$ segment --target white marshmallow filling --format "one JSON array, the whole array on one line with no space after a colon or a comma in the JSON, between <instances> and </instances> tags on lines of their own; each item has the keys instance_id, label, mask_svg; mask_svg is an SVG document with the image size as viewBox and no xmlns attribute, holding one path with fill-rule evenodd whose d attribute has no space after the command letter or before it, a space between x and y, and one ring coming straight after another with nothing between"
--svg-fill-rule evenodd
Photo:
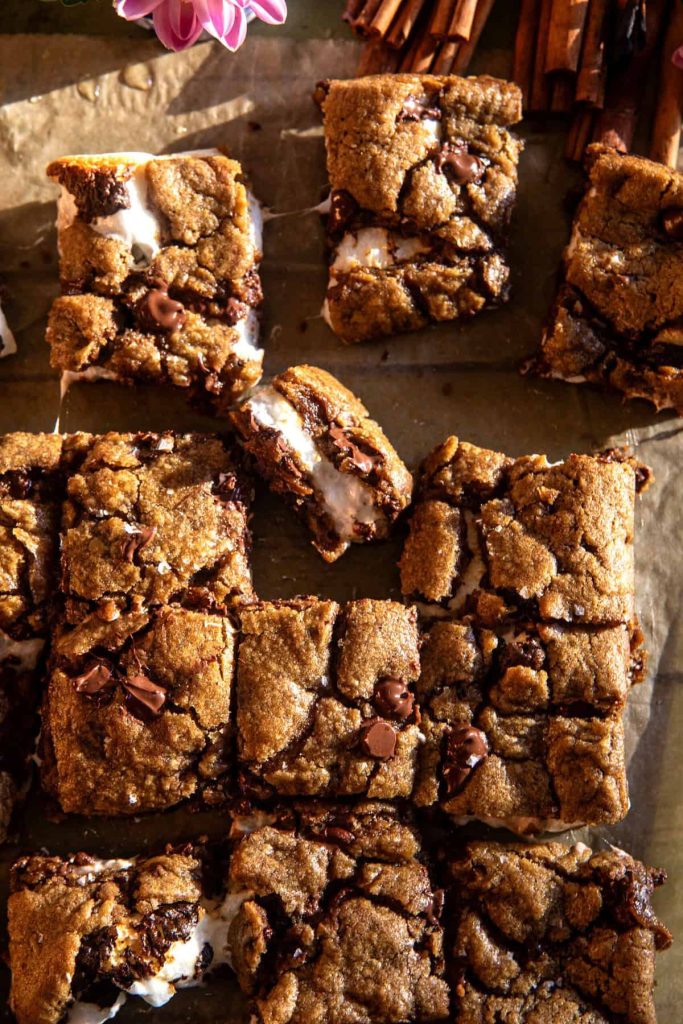
<instances>
[{"instance_id":1,"label":"white marshmallow filling","mask_svg":"<svg viewBox=\"0 0 683 1024\"><path fill-rule=\"evenodd\" d=\"M341 471L318 449L312 436L307 431L299 414L292 404L271 385L266 385L257 389L247 404L247 408L259 426L276 430L305 470L324 510L341 540L348 543L358 539L356 528L358 524L374 526L384 521L384 515L376 506L374 491L366 482L351 474Z\"/></svg>"},{"instance_id":2,"label":"white marshmallow filling","mask_svg":"<svg viewBox=\"0 0 683 1024\"><path fill-rule=\"evenodd\" d=\"M12 355L17 352L17 347L14 335L9 326L5 314L0 304L0 358Z\"/></svg>"},{"instance_id":3,"label":"white marshmallow filling","mask_svg":"<svg viewBox=\"0 0 683 1024\"><path fill-rule=\"evenodd\" d=\"M113 1018L129 996L138 996L155 1008L165 1005L175 994L178 989L200 985L205 972L201 966L205 948L210 946L212 957L207 972L221 964L231 964L228 942L229 929L244 901L252 897L249 891L228 894L220 901L202 901L198 908L199 917L188 938L173 942L169 947L157 972L136 981L120 995L111 1007L102 1008L82 1000L76 1001L70 1009L66 1024L100 1024ZM139 934L134 928L119 925L117 932L118 943L111 956L111 963L114 968ZM103 861L84 866L84 878L109 870L117 870L132 866L130 861Z\"/></svg>"}]
</instances>

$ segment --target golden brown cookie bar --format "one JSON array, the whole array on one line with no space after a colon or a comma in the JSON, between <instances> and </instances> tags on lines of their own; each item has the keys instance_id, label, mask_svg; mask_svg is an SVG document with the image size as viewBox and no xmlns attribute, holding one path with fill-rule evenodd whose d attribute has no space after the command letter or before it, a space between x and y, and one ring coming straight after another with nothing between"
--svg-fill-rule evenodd
<instances>
[{"instance_id":1,"label":"golden brown cookie bar","mask_svg":"<svg viewBox=\"0 0 683 1024\"><path fill-rule=\"evenodd\" d=\"M65 157L50 163L46 174L62 188L58 221L62 296L53 303L47 333L53 367L67 374L66 379L111 379L129 384L162 383L189 390L193 397L221 412L260 379L263 353L258 347L258 310L262 296L258 270L262 249L260 208L246 186L240 165L214 149L166 157L140 153Z\"/></svg>"},{"instance_id":2,"label":"golden brown cookie bar","mask_svg":"<svg viewBox=\"0 0 683 1024\"><path fill-rule=\"evenodd\" d=\"M178 989L201 984L206 971L228 961L227 936L239 899L225 897L225 878L216 877L216 899L208 890L203 846L187 844L158 856L103 861L83 853L68 857L32 856L16 861L12 873L12 891L8 903L12 979L11 1006L19 1024L100 1024L113 1018L129 997L140 997L153 1007L165 1005Z\"/></svg>"},{"instance_id":3,"label":"golden brown cookie bar","mask_svg":"<svg viewBox=\"0 0 683 1024\"><path fill-rule=\"evenodd\" d=\"M443 965L443 934L439 919L441 904L421 855L417 834L399 820L394 810L384 805L356 805L340 808L324 808L292 815L291 821L262 827L242 839L231 854L230 887L237 897L246 891L252 895L243 902L230 930L231 961L243 989L251 995L254 1024L288 1023L345 1024L352 1021L392 1024L447 1020L450 998Z\"/></svg>"},{"instance_id":4,"label":"golden brown cookie bar","mask_svg":"<svg viewBox=\"0 0 683 1024\"><path fill-rule=\"evenodd\" d=\"M564 277L539 353L530 366L541 375L577 383L588 381L607 384L631 398L645 398L659 409L672 408L683 414L683 217L683 175L663 165L639 157L622 155L613 150L593 145L587 152L588 179L586 193L575 217L571 241L564 254Z\"/></svg>"},{"instance_id":5,"label":"golden brown cookie bar","mask_svg":"<svg viewBox=\"0 0 683 1024\"><path fill-rule=\"evenodd\" d=\"M335 561L351 544L386 539L394 521L411 501L413 478L377 423L371 419L363 404L328 372L311 366L292 367L259 388L230 416L246 449L253 457L258 471L267 480L272 490L282 496L304 520L312 535L313 544L327 562Z\"/></svg>"},{"instance_id":6,"label":"golden brown cookie bar","mask_svg":"<svg viewBox=\"0 0 683 1024\"><path fill-rule=\"evenodd\" d=\"M237 679L238 761L243 772L242 785L248 793L329 796L409 797L412 791L420 733L412 687L419 673L419 644L415 612L391 601L359 600L342 605L312 597L242 608Z\"/></svg>"},{"instance_id":7,"label":"golden brown cookie bar","mask_svg":"<svg viewBox=\"0 0 683 1024\"><path fill-rule=\"evenodd\" d=\"M230 708L234 662L234 631L227 617L174 607L124 612L111 622L91 617L68 631L58 631L53 639L48 690L42 709L41 772L43 784L67 813L125 815L167 808L189 799L215 805L225 799L232 760L230 753Z\"/></svg>"},{"instance_id":8,"label":"golden brown cookie bar","mask_svg":"<svg viewBox=\"0 0 683 1024\"><path fill-rule=\"evenodd\" d=\"M452 886L447 896L445 919L453 945L447 952L455 967L453 1019L462 1024L491 1024L496 1021L518 1024L622 1024L656 1024L654 997L656 953L670 945L671 935L655 916L650 900L653 890L667 879L664 872L649 868L614 847L595 853L582 844L568 847L553 843L533 846L475 843L470 843L463 855L451 864Z\"/></svg>"},{"instance_id":9,"label":"golden brown cookie bar","mask_svg":"<svg viewBox=\"0 0 683 1024\"><path fill-rule=\"evenodd\" d=\"M249 513L252 484L242 465L241 452L221 437L196 434L74 434L65 439L63 463L67 478L67 496L63 510L61 563L64 622L73 624L89 619L95 624L115 620L121 614L171 602L207 609L251 597Z\"/></svg>"},{"instance_id":10,"label":"golden brown cookie bar","mask_svg":"<svg viewBox=\"0 0 683 1024\"><path fill-rule=\"evenodd\" d=\"M518 160L522 145L507 128L522 118L521 93L516 85L488 77L468 78L394 74L320 83L316 94L323 113L331 194L327 228L333 254L324 317L343 343L352 343L421 327L429 323L467 317L507 299L509 271L504 248L516 192Z\"/></svg>"},{"instance_id":11,"label":"golden brown cookie bar","mask_svg":"<svg viewBox=\"0 0 683 1024\"><path fill-rule=\"evenodd\" d=\"M450 437L430 454L422 466L419 494L401 561L402 589L407 598L445 604L457 611L477 609L483 619L494 621L519 613L538 620L599 625L631 621L634 616L634 576L633 559L634 497L649 481L649 471L615 450L598 456L574 455L552 465L542 454L513 459Z\"/></svg>"},{"instance_id":12,"label":"golden brown cookie bar","mask_svg":"<svg viewBox=\"0 0 683 1024\"><path fill-rule=\"evenodd\" d=\"M438 805L458 823L475 819L523 834L561 830L583 824L610 824L623 819L629 807L624 751L622 712L632 685L641 679L640 634L624 625L584 627L517 621L487 629L473 614L460 621L436 621L424 638L421 676L415 689L423 736L414 799L418 806Z\"/></svg>"},{"instance_id":13,"label":"golden brown cookie bar","mask_svg":"<svg viewBox=\"0 0 683 1024\"><path fill-rule=\"evenodd\" d=\"M58 435L15 433L0 437L0 843L5 841L15 804L27 780L29 760L38 730L37 716L42 670L42 653L48 633L50 603L57 585L57 529L62 492L59 468L62 440Z\"/></svg>"}]
</instances>

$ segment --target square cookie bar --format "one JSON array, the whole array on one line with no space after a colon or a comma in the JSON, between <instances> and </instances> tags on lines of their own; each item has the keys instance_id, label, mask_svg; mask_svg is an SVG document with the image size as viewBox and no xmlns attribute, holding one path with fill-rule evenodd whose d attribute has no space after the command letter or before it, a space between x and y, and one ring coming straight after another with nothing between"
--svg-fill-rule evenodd
<instances>
[{"instance_id":1,"label":"square cookie bar","mask_svg":"<svg viewBox=\"0 0 683 1024\"><path fill-rule=\"evenodd\" d=\"M41 773L44 788L54 796L66 813L122 815L165 809L191 798L209 805L226 799L227 773L232 766L230 712L234 659L234 631L227 617L176 607L126 612L107 622L94 615L68 631L58 631L53 640L48 691L42 708Z\"/></svg>"},{"instance_id":2,"label":"square cookie bar","mask_svg":"<svg viewBox=\"0 0 683 1024\"><path fill-rule=\"evenodd\" d=\"M507 128L522 118L521 93L516 85L491 78L395 74L321 83L315 94L323 113L331 194L327 228L332 255L324 315L331 328L345 344L467 317L507 300L509 271L505 249L517 183L517 165L522 145Z\"/></svg>"},{"instance_id":3,"label":"square cookie bar","mask_svg":"<svg viewBox=\"0 0 683 1024\"><path fill-rule=\"evenodd\" d=\"M588 186L575 218L570 244L564 253L563 279L538 355L530 367L542 375L578 383L586 381L604 383L622 392L626 397L647 399L659 409L672 408L683 413L683 175L661 164L594 145L587 150Z\"/></svg>"},{"instance_id":4,"label":"square cookie bar","mask_svg":"<svg viewBox=\"0 0 683 1024\"><path fill-rule=\"evenodd\" d=\"M62 296L53 303L47 333L53 367L78 380L112 379L126 384L161 383L189 390L193 397L221 412L260 379L263 354L258 347L258 310L262 297L258 268L262 249L260 208L245 183L240 165L214 149L163 157L140 153L65 157L50 163L46 174L62 188L58 219Z\"/></svg>"},{"instance_id":5,"label":"square cookie bar","mask_svg":"<svg viewBox=\"0 0 683 1024\"><path fill-rule=\"evenodd\" d=\"M310 597L242 608L237 678L238 756L245 793L266 796L271 794L331 796L408 797L412 791L420 732L411 687L419 673L419 642L415 611L392 601L359 600L343 605Z\"/></svg>"},{"instance_id":6,"label":"square cookie bar","mask_svg":"<svg viewBox=\"0 0 683 1024\"><path fill-rule=\"evenodd\" d=\"M241 452L222 437L196 434L167 434L75 434L65 438L63 463L67 474L67 495L63 510L61 557L63 620L71 625L91 617L96 624L116 620L120 614L172 602L202 609L220 607L252 596L248 523L252 484L242 465Z\"/></svg>"},{"instance_id":7,"label":"square cookie bar","mask_svg":"<svg viewBox=\"0 0 683 1024\"><path fill-rule=\"evenodd\" d=\"M669 946L672 936L656 918L650 900L654 888L665 882L665 873L647 867L616 848L594 853L582 844L571 847L553 843L533 846L470 843L463 856L451 865L452 882L445 917L453 943L446 955L454 957L454 1019L461 1024L492 1024L497 1021L518 1024L656 1024L654 981L656 952Z\"/></svg>"},{"instance_id":8,"label":"square cookie bar","mask_svg":"<svg viewBox=\"0 0 683 1024\"><path fill-rule=\"evenodd\" d=\"M57 533L62 490L59 468L62 440L58 435L15 433L0 437L0 843L5 841L15 804L27 781L29 761L38 731L37 710L41 694L42 653L48 634L49 610L57 583Z\"/></svg>"},{"instance_id":9,"label":"square cookie bar","mask_svg":"<svg viewBox=\"0 0 683 1024\"><path fill-rule=\"evenodd\" d=\"M140 997L155 1008L163 1005L181 988L199 985L207 971L228 960L227 935L239 901L225 898L225 867L209 865L203 847L187 844L159 855L127 860L100 860L83 853L65 858L38 856L24 857L13 866L8 907L12 982L10 1003L18 1024L100 1024L114 1018L129 996Z\"/></svg>"},{"instance_id":10,"label":"square cookie bar","mask_svg":"<svg viewBox=\"0 0 683 1024\"><path fill-rule=\"evenodd\" d=\"M631 621L634 616L634 499L649 484L649 470L616 450L594 456L575 454L553 465L541 454L514 459L449 437L423 461L417 501L401 561L402 591L407 598L442 605L456 611L476 609L486 622L517 613L542 621L604 625Z\"/></svg>"},{"instance_id":11,"label":"square cookie bar","mask_svg":"<svg viewBox=\"0 0 683 1024\"><path fill-rule=\"evenodd\" d=\"M248 400L230 416L246 450L253 456L257 470L298 514L311 532L313 544L325 560L332 563L346 551L350 544L386 539L396 518L411 501L413 480L409 472L382 431L356 396L326 371L310 366L292 367L255 390Z\"/></svg>"},{"instance_id":12,"label":"square cookie bar","mask_svg":"<svg viewBox=\"0 0 683 1024\"><path fill-rule=\"evenodd\" d=\"M290 820L259 828L239 841L231 856L230 889L238 900L243 893L251 894L241 905L230 931L231 960L243 990L252 995L253 1024L305 1024L347 1024L352 1021L380 1024L407 1024L448 1019L449 995L443 964L443 934L439 918L441 902L422 860L418 836L388 806L356 804L342 808L326 807L292 812Z\"/></svg>"},{"instance_id":13,"label":"square cookie bar","mask_svg":"<svg viewBox=\"0 0 683 1024\"><path fill-rule=\"evenodd\" d=\"M624 752L623 709L632 685L640 680L641 662L638 637L626 625L583 627L512 619L489 630L474 614L457 621L438 620L426 634L422 655L422 674L416 688L423 737L414 800L418 806L438 805L459 824L475 819L523 834L556 831L584 824L611 824L623 819L629 808Z\"/></svg>"}]
</instances>

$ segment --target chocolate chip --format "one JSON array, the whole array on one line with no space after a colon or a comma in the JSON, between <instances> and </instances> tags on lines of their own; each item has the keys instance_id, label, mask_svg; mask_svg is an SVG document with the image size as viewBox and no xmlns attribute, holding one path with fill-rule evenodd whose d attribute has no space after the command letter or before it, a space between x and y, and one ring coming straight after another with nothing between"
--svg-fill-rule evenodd
<instances>
[{"instance_id":1,"label":"chocolate chip","mask_svg":"<svg viewBox=\"0 0 683 1024\"><path fill-rule=\"evenodd\" d=\"M170 297L165 289L157 288L147 292L138 305L137 312L143 326L149 330L156 331L160 329L172 331L181 328L186 320L186 313L183 305Z\"/></svg>"},{"instance_id":2,"label":"chocolate chip","mask_svg":"<svg viewBox=\"0 0 683 1024\"><path fill-rule=\"evenodd\" d=\"M360 740L360 746L364 753L377 760L388 761L394 756L396 748L397 734L393 727L387 722L379 718L374 718L365 723L361 729Z\"/></svg>"},{"instance_id":3,"label":"chocolate chip","mask_svg":"<svg viewBox=\"0 0 683 1024\"><path fill-rule=\"evenodd\" d=\"M414 695L410 691L404 682L396 678L386 678L378 683L375 688L373 702L378 711L384 716L401 720L405 720L413 713L415 701Z\"/></svg>"},{"instance_id":4,"label":"chocolate chip","mask_svg":"<svg viewBox=\"0 0 683 1024\"><path fill-rule=\"evenodd\" d=\"M482 160L473 154L469 153L465 147L446 143L437 155L435 159L437 169L441 171L448 170L450 176L457 184L464 184L479 181L484 173L485 166Z\"/></svg>"},{"instance_id":5,"label":"chocolate chip","mask_svg":"<svg viewBox=\"0 0 683 1024\"><path fill-rule=\"evenodd\" d=\"M167 698L166 690L142 674L138 674L124 679L122 683L128 694L155 715L159 714Z\"/></svg>"},{"instance_id":6,"label":"chocolate chip","mask_svg":"<svg viewBox=\"0 0 683 1024\"><path fill-rule=\"evenodd\" d=\"M473 726L463 726L450 731L447 741L445 764L443 773L449 796L457 791L466 781L474 767L487 758L489 751L489 746L485 733Z\"/></svg>"},{"instance_id":7,"label":"chocolate chip","mask_svg":"<svg viewBox=\"0 0 683 1024\"><path fill-rule=\"evenodd\" d=\"M128 562L133 563L136 553L144 549L153 539L157 532L157 527L144 526L136 533L132 534L123 542L122 549L123 556Z\"/></svg>"},{"instance_id":8,"label":"chocolate chip","mask_svg":"<svg viewBox=\"0 0 683 1024\"><path fill-rule=\"evenodd\" d=\"M372 456L364 452L350 439L342 428L336 425L332 425L329 429L328 433L333 443L344 455L350 461L363 473L370 473L374 468L379 457Z\"/></svg>"},{"instance_id":9,"label":"chocolate chip","mask_svg":"<svg viewBox=\"0 0 683 1024\"><path fill-rule=\"evenodd\" d=\"M334 190L330 196L330 208L327 221L327 227L330 232L335 233L343 230L349 222L358 208L358 204L348 191L342 190Z\"/></svg>"},{"instance_id":10,"label":"chocolate chip","mask_svg":"<svg viewBox=\"0 0 683 1024\"><path fill-rule=\"evenodd\" d=\"M397 117L397 122L416 122L423 119L440 120L442 116L441 110L436 106L428 106L422 101L411 95L407 97L400 112Z\"/></svg>"},{"instance_id":11,"label":"chocolate chip","mask_svg":"<svg viewBox=\"0 0 683 1024\"><path fill-rule=\"evenodd\" d=\"M662 215L662 226L665 233L671 238L678 241L683 241L683 209L670 209L664 211Z\"/></svg>"},{"instance_id":12,"label":"chocolate chip","mask_svg":"<svg viewBox=\"0 0 683 1024\"><path fill-rule=\"evenodd\" d=\"M332 842L347 845L354 841L355 837L352 832L339 826L329 825L323 828L319 834L322 841Z\"/></svg>"},{"instance_id":13,"label":"chocolate chip","mask_svg":"<svg viewBox=\"0 0 683 1024\"><path fill-rule=\"evenodd\" d=\"M229 326L233 326L248 315L249 311L249 307L246 303L232 297L227 300L225 307L225 318L226 322Z\"/></svg>"},{"instance_id":14,"label":"chocolate chip","mask_svg":"<svg viewBox=\"0 0 683 1024\"><path fill-rule=\"evenodd\" d=\"M522 639L511 641L505 645L500 656L500 666L501 672L505 672L508 668L515 666L523 666L538 671L542 668L545 662L545 653L540 643L534 639Z\"/></svg>"},{"instance_id":15,"label":"chocolate chip","mask_svg":"<svg viewBox=\"0 0 683 1024\"><path fill-rule=\"evenodd\" d=\"M115 685L115 680L111 668L102 662L97 662L82 674L77 677L73 680L75 688L77 692L91 695L99 693L104 690Z\"/></svg>"}]
</instances>

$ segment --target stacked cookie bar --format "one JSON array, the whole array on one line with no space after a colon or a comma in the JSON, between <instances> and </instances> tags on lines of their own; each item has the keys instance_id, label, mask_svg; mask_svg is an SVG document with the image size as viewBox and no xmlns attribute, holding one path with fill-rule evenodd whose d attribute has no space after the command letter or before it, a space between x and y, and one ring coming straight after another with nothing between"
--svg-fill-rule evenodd
<instances>
[{"instance_id":1,"label":"stacked cookie bar","mask_svg":"<svg viewBox=\"0 0 683 1024\"><path fill-rule=\"evenodd\" d=\"M260 379L263 353L258 344L261 287L258 271L262 249L260 207L245 183L240 165L214 149L163 157L138 152L62 158L51 163L46 172L61 189L58 222L62 295L53 303L47 330L52 366L67 375L63 380L105 378L129 384L162 383L188 390L201 403L221 412Z\"/></svg>"}]
</instances>

